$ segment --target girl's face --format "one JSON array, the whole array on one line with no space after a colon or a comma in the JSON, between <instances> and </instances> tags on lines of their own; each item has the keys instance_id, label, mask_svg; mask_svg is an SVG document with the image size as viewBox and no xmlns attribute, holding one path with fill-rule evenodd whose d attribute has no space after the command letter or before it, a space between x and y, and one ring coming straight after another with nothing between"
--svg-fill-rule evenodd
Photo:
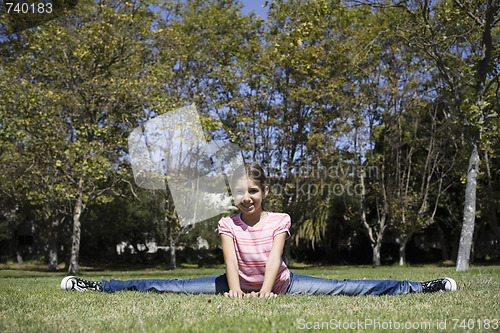
<instances>
[{"instance_id":1,"label":"girl's face","mask_svg":"<svg viewBox=\"0 0 500 333\"><path fill-rule=\"evenodd\" d=\"M247 177L243 177L235 182L232 190L236 205L241 210L243 214L253 215L255 213L259 213L263 211L262 206L262 201L267 195L269 190L267 186L265 187L264 191L260 188L260 183L253 180Z\"/></svg>"}]
</instances>

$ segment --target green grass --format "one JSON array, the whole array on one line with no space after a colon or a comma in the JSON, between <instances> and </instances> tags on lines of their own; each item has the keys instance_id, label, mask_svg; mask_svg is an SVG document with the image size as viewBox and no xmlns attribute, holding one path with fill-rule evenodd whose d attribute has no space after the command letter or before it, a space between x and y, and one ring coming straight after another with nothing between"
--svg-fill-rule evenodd
<instances>
[{"instance_id":1,"label":"green grass","mask_svg":"<svg viewBox=\"0 0 500 333\"><path fill-rule=\"evenodd\" d=\"M465 272L456 273L452 267L425 266L421 267L346 267L342 266L316 267L299 267L290 269L299 274L341 279L402 279L421 281L449 275L457 280L459 290L453 293L419 294L387 296L365 296L359 297L335 296L282 295L275 299L227 299L218 295L193 295L122 292L111 294L92 292L81 293L60 291L59 286L64 273L49 273L31 266L28 270L0 267L0 298L0 332L177 332L181 331L196 332L241 332L296 332L307 326L322 325L325 330L333 331L339 322L347 323L354 329L344 329L340 331L383 331L384 326L409 323L421 327L429 323L432 329L424 329L431 332L454 331L466 331L459 324L469 324L473 331L497 332L500 325L500 266L476 266ZM184 268L171 271L151 270L119 271L83 269L79 276L87 279L184 278L198 277L222 273L223 267L208 269ZM446 329L437 329L437 323L443 324L446 319ZM371 320L375 324L358 326L358 322L364 324ZM402 331L418 331L422 330L411 329Z\"/></svg>"}]
</instances>

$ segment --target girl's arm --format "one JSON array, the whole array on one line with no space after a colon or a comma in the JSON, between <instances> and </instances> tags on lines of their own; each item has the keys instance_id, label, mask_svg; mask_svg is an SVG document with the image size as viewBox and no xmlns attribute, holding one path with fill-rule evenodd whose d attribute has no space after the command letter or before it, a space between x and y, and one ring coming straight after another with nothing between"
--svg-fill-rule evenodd
<instances>
[{"instance_id":1,"label":"girl's arm","mask_svg":"<svg viewBox=\"0 0 500 333\"><path fill-rule=\"evenodd\" d=\"M264 280L263 284L259 293L260 297L273 297L276 295L271 292L281 264L281 258L287 234L285 231L274 236L272 247L268 258L266 262L266 266Z\"/></svg>"},{"instance_id":2,"label":"girl's arm","mask_svg":"<svg viewBox=\"0 0 500 333\"><path fill-rule=\"evenodd\" d=\"M222 246L223 253L226 266L226 274L229 287L230 291L224 295L227 297L242 297L245 295L241 290L239 279L239 272L238 265L234 243L233 238L225 234L221 234Z\"/></svg>"}]
</instances>

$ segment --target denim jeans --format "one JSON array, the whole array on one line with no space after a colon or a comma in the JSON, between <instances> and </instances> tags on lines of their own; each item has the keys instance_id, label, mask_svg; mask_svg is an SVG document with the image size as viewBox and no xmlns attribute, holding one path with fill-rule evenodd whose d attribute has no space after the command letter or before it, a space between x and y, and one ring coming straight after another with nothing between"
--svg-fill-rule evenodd
<instances>
[{"instance_id":1,"label":"denim jeans","mask_svg":"<svg viewBox=\"0 0 500 333\"><path fill-rule=\"evenodd\" d=\"M422 286L420 282L415 282L391 280L333 280L307 276L290 273L290 285L286 294L334 295L380 295L405 294L409 293L422 292ZM134 280L122 281L118 280L102 281L103 290L106 292L115 292L125 290L164 292L169 292L191 294L197 294L201 293L212 294L220 294L229 291L226 274L190 279L167 279L169 280L157 279Z\"/></svg>"},{"instance_id":2,"label":"denim jeans","mask_svg":"<svg viewBox=\"0 0 500 333\"><path fill-rule=\"evenodd\" d=\"M211 294L218 294L223 293L229 290L227 279L225 274L219 275L198 278L188 279L147 279L122 281L118 280L102 281L102 287L105 292L115 292L125 290L165 292L192 294L198 294L202 293Z\"/></svg>"},{"instance_id":3,"label":"denim jeans","mask_svg":"<svg viewBox=\"0 0 500 333\"><path fill-rule=\"evenodd\" d=\"M363 295L384 295L405 294L418 292L422 292L422 284L417 282L390 280L333 280L294 274L291 272L291 280L287 293L292 294L301 294L303 293L313 295L348 295L352 296Z\"/></svg>"}]
</instances>

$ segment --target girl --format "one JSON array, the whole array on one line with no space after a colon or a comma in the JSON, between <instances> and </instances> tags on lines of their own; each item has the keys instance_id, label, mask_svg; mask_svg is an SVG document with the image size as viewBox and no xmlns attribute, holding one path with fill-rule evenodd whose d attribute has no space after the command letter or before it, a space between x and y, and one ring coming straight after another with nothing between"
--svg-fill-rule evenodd
<instances>
[{"instance_id":1,"label":"girl","mask_svg":"<svg viewBox=\"0 0 500 333\"><path fill-rule=\"evenodd\" d=\"M115 280L96 282L88 281L72 276L65 277L61 283L61 289L66 290L83 291L90 290L112 292L127 290L186 293L212 293L223 294L227 297L252 297L271 298L281 294L285 294L358 295L403 294L421 292L456 291L456 281L450 278L443 278L422 283L418 282L387 280L332 280L294 274L290 272L281 257L285 241L289 238L290 218L288 214L264 211L263 202L269 191L263 169L256 163L243 165L234 172L230 186L237 206L241 212L233 216L222 218L219 222L219 229L226 268L226 274L200 278L179 280L175 279L164 280L154 279L121 281Z\"/></svg>"}]
</instances>

